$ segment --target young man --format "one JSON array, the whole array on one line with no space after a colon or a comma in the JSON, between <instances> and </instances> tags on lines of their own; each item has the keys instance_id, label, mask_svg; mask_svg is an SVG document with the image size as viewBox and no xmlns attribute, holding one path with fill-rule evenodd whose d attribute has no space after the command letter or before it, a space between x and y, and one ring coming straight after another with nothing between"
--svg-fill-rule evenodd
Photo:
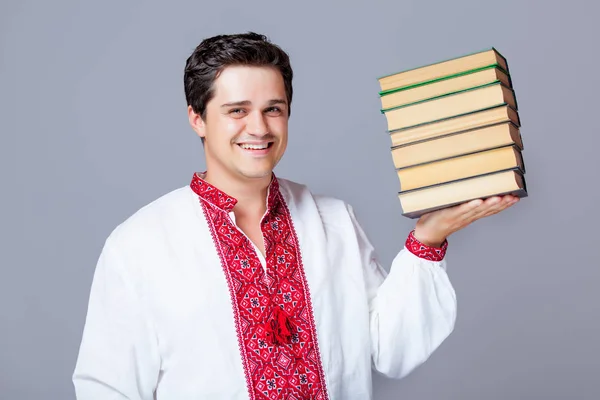
<instances>
[{"instance_id":1,"label":"young man","mask_svg":"<svg viewBox=\"0 0 600 400\"><path fill-rule=\"evenodd\" d=\"M349 205L337 199L313 195L306 186L275 177L272 171L286 150L292 95L292 71L287 54L259 34L249 33L208 38L199 45L187 61L184 79L190 125L203 140L207 167L206 173L194 173L190 184L153 201L115 229L107 239L96 268L79 356L73 377L78 400L305 399L370 400L372 368L392 378L402 378L427 359L453 329L456 312L455 294L446 274L445 254L448 236L476 220L507 208L517 200L511 197L475 201L422 216L403 244L388 274L378 263L373 249Z\"/></svg>"}]
</instances>

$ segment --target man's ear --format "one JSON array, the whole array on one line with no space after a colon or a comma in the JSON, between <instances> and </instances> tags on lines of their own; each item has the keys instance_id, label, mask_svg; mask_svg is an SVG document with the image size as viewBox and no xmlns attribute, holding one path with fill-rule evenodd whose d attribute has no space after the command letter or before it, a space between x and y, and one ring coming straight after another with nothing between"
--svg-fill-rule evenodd
<instances>
[{"instance_id":1,"label":"man's ear","mask_svg":"<svg viewBox=\"0 0 600 400\"><path fill-rule=\"evenodd\" d=\"M205 123L200 115L195 112L191 106L188 106L188 119L192 129L196 132L198 136L204 139L205 135L206 128Z\"/></svg>"}]
</instances>

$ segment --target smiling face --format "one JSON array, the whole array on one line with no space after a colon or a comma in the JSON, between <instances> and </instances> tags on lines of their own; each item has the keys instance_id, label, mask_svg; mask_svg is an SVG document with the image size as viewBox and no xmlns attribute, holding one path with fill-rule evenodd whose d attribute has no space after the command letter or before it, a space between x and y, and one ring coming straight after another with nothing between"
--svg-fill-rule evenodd
<instances>
[{"instance_id":1,"label":"smiling face","mask_svg":"<svg viewBox=\"0 0 600 400\"><path fill-rule=\"evenodd\" d=\"M214 82L214 95L207 105L204 120L188 106L190 123L199 136L205 139L204 145L207 168L207 178L243 181L261 179L270 180L272 171L284 154L287 144L289 113L284 82L280 72L273 67L239 66L230 66L225 68Z\"/></svg>"}]
</instances>

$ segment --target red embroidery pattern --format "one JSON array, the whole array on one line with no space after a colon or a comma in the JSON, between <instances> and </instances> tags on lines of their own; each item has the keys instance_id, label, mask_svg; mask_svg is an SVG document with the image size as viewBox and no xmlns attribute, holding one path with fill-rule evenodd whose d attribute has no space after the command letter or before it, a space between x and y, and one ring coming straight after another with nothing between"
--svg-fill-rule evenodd
<instances>
[{"instance_id":1,"label":"red embroidery pattern","mask_svg":"<svg viewBox=\"0 0 600 400\"><path fill-rule=\"evenodd\" d=\"M414 235L414 231L411 231L407 238L405 245L408 250L412 253L421 258L432 261L441 261L445 256L447 250L448 244L447 240L445 240L440 248L428 246L422 243L416 239Z\"/></svg>"},{"instance_id":2,"label":"red embroidery pattern","mask_svg":"<svg viewBox=\"0 0 600 400\"><path fill-rule=\"evenodd\" d=\"M302 265L298 242L288 209L280 193L277 179L273 177L268 196L268 211L261 222L266 254L266 272L263 268L251 242L233 223L228 214L234 207L237 201L194 174L190 187L198 194L228 281L235 319L238 338L250 399L254 400L297 399L328 399L316 336L316 332L308 288Z\"/></svg>"}]
</instances>

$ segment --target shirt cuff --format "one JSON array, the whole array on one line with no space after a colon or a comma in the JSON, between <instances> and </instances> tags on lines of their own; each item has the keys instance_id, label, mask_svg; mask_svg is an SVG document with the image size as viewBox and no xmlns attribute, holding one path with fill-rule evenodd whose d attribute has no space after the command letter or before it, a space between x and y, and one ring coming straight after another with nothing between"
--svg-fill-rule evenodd
<instances>
[{"instance_id":1,"label":"shirt cuff","mask_svg":"<svg viewBox=\"0 0 600 400\"><path fill-rule=\"evenodd\" d=\"M442 244L440 248L436 247L428 246L422 243L415 238L413 229L409 234L405 243L406 248L413 254L420 258L427 260L438 262L443 260L445 256L448 245L448 241L446 239Z\"/></svg>"}]
</instances>

